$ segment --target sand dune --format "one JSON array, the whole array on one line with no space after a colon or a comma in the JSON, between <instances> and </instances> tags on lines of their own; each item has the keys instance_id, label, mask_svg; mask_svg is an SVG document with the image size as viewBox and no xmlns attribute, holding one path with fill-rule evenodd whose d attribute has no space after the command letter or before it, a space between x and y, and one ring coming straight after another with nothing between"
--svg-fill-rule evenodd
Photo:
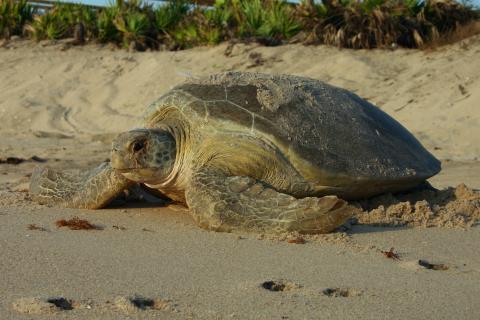
<instances>
[{"instance_id":1,"label":"sand dune","mask_svg":"<svg viewBox=\"0 0 480 320\"><path fill-rule=\"evenodd\" d=\"M476 305L480 294L479 228L425 228L412 215L411 228L389 226L396 217L386 210L373 211L386 226L377 226L365 215L359 217L359 224L331 235L306 237L307 244L288 243L289 237L269 237L264 235L214 233L199 229L185 211L133 203L96 211L50 208L31 203L27 192L29 175L36 164L45 165L34 159L17 165L0 163L0 297L0 319L38 319L64 318L81 319L157 319L363 319L446 318L479 319L480 311ZM110 139L117 133L137 126L145 107L185 78L232 70L295 74L314 78L351 90L382 108L414 133L425 146L443 162L443 172L430 181L437 187L455 186L463 182L472 188L480 188L480 36L431 52L408 50L382 51L357 51L295 45L264 47L253 44L220 45L177 52L131 52L93 46L66 48L64 43L32 43L28 41L14 41L0 46L0 159L13 156L28 160L35 155L46 160L47 165L57 168L87 168L107 159ZM79 216L104 228L96 231L75 231L55 227L55 220ZM448 270L432 270L418 264L419 259L448 266ZM384 255L393 246L401 260L389 259Z\"/></svg>"},{"instance_id":2,"label":"sand dune","mask_svg":"<svg viewBox=\"0 0 480 320\"><path fill-rule=\"evenodd\" d=\"M301 75L319 79L353 91L377 105L401 122L417 136L425 146L442 159L463 160L476 160L480 152L480 115L477 109L480 99L480 37L467 40L463 43L433 52L407 50L385 51L366 51L338 50L333 48L292 45L276 47L237 44L226 57L227 45L174 52L129 53L125 51L112 51L91 46L60 51L59 45L45 47L27 42L16 42L10 45L13 49L1 51L0 115L10 125L3 125L0 132L11 133L23 126L23 132L48 131L72 135L94 134L124 131L135 125L145 107L173 86L190 77L231 70L244 70Z\"/></svg>"}]
</instances>

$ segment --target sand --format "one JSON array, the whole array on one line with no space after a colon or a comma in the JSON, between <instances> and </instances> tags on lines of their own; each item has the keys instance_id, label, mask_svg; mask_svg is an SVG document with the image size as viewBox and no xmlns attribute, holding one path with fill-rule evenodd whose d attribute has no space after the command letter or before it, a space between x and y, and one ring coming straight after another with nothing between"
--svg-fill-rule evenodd
<instances>
[{"instance_id":1,"label":"sand","mask_svg":"<svg viewBox=\"0 0 480 320\"><path fill-rule=\"evenodd\" d=\"M480 293L479 220L480 151L480 37L429 52L410 50L380 51L356 51L296 45L264 47L253 44L220 45L177 52L156 52L134 53L93 45L69 48L63 43L14 41L0 45L0 275L0 319L119 319L321 319L480 318L478 299ZM443 191L419 190L401 195L384 195L356 205L364 210L337 232L328 235L312 236L214 233L199 229L184 209L137 202L121 203L96 211L54 208L33 204L28 194L29 175L36 165L47 165L57 169L93 167L108 157L109 142L116 133L136 126L146 105L184 79L227 70L261 71L309 76L349 89L379 106L413 132L426 147L442 161L443 171L428 182ZM73 230L55 225L57 221L75 217L87 220L100 229L96 230ZM445 266L447 270L426 269L418 260ZM386 253L392 248L399 259L388 258ZM26 159L15 165L7 157Z\"/></svg>"}]
</instances>

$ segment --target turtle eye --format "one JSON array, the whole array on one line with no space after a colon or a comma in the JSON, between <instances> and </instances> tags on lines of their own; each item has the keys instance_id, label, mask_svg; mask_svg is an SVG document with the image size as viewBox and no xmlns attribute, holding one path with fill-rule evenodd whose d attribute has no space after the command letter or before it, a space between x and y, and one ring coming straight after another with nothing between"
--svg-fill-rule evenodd
<instances>
[{"instance_id":1,"label":"turtle eye","mask_svg":"<svg viewBox=\"0 0 480 320\"><path fill-rule=\"evenodd\" d=\"M136 141L133 145L133 150L134 152L138 152L143 149L145 145L144 141Z\"/></svg>"}]
</instances>

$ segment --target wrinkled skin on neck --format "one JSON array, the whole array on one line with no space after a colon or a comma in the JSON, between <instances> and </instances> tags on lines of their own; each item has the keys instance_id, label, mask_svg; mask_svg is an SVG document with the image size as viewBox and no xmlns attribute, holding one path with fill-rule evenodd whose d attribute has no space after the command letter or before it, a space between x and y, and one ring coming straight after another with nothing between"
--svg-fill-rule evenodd
<instances>
[{"instance_id":1,"label":"wrinkled skin on neck","mask_svg":"<svg viewBox=\"0 0 480 320\"><path fill-rule=\"evenodd\" d=\"M175 140L169 132L163 130L153 129L136 129L121 134L116 137L112 143L111 162L112 167L128 179L140 183L160 183L167 178L172 171L174 166L176 155L176 145Z\"/></svg>"}]
</instances>

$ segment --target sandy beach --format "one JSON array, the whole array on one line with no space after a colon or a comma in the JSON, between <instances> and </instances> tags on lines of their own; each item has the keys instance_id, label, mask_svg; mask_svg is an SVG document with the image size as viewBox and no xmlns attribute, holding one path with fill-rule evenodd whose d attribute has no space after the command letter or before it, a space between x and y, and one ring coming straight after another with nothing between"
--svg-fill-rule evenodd
<instances>
[{"instance_id":1,"label":"sandy beach","mask_svg":"<svg viewBox=\"0 0 480 320\"><path fill-rule=\"evenodd\" d=\"M480 158L480 40L478 36L432 51L404 50L343 50L322 46L287 45L278 47L265 47L255 44L220 45L175 52L131 52L93 45L69 47L63 42L54 43L17 40L0 44L0 186L0 319L400 319L480 319L480 258L478 254L480 203ZM216 233L199 229L184 208L139 202L116 203L102 210L79 210L41 206L31 201L28 191L30 174L35 166L49 166L56 169L87 169L109 158L110 140L120 132L136 127L146 106L174 86L186 79L229 70L292 74L315 78L352 91L378 106L405 126L442 162L442 172L428 181L437 188L457 187L458 204L454 215L465 213L472 226L466 226L451 216L447 223L434 223L432 227L413 224L402 226L374 223L363 215L357 222L329 235L305 236L306 243L296 243L294 236L272 236L249 233ZM100 230L72 230L57 227L55 221L75 217L89 220ZM18 164L6 163L8 157L26 160ZM398 257L387 257L391 247Z\"/></svg>"}]
</instances>

